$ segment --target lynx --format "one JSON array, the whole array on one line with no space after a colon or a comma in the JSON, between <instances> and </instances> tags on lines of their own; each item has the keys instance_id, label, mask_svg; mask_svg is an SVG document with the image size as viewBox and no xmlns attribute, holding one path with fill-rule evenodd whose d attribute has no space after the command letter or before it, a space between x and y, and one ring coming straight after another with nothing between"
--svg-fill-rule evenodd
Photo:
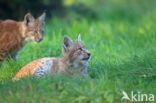
<instances>
[{"instance_id":1,"label":"lynx","mask_svg":"<svg viewBox=\"0 0 156 103\"><path fill-rule=\"evenodd\" d=\"M51 75L56 74L61 74L79 76L84 76L88 74L87 71L88 62L90 58L91 54L86 48L85 45L82 44L80 35L79 35L77 40L73 42L68 38L70 37L65 36L63 40L62 47L63 57L61 58L49 57L43 58L36 60L35 60L31 62L25 66L17 73L13 79L13 80L17 80L23 77L25 77L31 75L38 77L43 77L43 76L51 74Z\"/></svg>"},{"instance_id":2,"label":"lynx","mask_svg":"<svg viewBox=\"0 0 156 103\"><path fill-rule=\"evenodd\" d=\"M39 16L36 20L30 13L27 13L24 18L24 21L18 22L19 21L9 20L0 21L0 61L2 61L6 58L10 57L14 59L17 59L14 57L16 57L18 53L25 45L26 44L30 41L40 42L43 38L44 33L45 17L46 16L44 12L40 17Z\"/></svg>"}]
</instances>

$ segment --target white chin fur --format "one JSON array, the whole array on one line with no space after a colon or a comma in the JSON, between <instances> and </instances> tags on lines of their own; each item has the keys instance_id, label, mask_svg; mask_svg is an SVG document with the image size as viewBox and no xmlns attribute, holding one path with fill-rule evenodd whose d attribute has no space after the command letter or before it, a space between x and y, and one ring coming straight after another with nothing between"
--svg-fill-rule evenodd
<instances>
[{"instance_id":1,"label":"white chin fur","mask_svg":"<svg viewBox=\"0 0 156 103\"><path fill-rule=\"evenodd\" d=\"M36 42L34 38L35 37L27 37L25 40L25 42L35 41Z\"/></svg>"}]
</instances>

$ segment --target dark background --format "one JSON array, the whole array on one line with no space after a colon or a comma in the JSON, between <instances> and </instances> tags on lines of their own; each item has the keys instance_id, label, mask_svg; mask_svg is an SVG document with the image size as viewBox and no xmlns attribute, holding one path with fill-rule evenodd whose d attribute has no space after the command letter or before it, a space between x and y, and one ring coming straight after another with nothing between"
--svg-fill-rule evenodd
<instances>
[{"instance_id":1,"label":"dark background","mask_svg":"<svg viewBox=\"0 0 156 103\"><path fill-rule=\"evenodd\" d=\"M65 17L69 12L73 12L85 17L89 18L90 17L98 18L96 17L96 13L93 10L82 3L71 3L73 4L69 6L64 5L64 3L65 1L69 1L72 2L76 0L73 0L41 0L0 0L0 19L7 19L22 20L27 12L31 12L34 16L38 16L44 11L46 11L48 17L56 16Z\"/></svg>"},{"instance_id":2,"label":"dark background","mask_svg":"<svg viewBox=\"0 0 156 103\"><path fill-rule=\"evenodd\" d=\"M45 10L49 13L47 13L50 17L53 11L54 12L62 12L63 9L62 0L0 0L0 19L10 18L15 19L19 19L23 17L27 12L31 12L34 16L36 16L40 14Z\"/></svg>"}]
</instances>

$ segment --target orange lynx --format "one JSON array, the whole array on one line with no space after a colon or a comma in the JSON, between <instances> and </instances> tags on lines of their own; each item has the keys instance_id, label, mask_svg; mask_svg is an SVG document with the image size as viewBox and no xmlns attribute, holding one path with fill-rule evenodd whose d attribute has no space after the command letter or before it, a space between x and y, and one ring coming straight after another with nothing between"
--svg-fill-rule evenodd
<instances>
[{"instance_id":1,"label":"orange lynx","mask_svg":"<svg viewBox=\"0 0 156 103\"><path fill-rule=\"evenodd\" d=\"M28 12L25 16L24 21L20 22L15 21L11 20L0 21L0 61L3 61L5 58L10 57L14 59L15 59L16 56L19 50L23 48L26 43L30 41L40 42L43 38L44 31L45 17L45 13L43 13L40 17L36 19L29 13Z\"/></svg>"},{"instance_id":2,"label":"orange lynx","mask_svg":"<svg viewBox=\"0 0 156 103\"><path fill-rule=\"evenodd\" d=\"M68 74L78 76L82 76L87 75L87 68L88 62L90 58L91 55L84 45L81 43L81 39L80 35L79 35L77 40L73 42L67 37L64 37L63 44L62 48L63 56L62 58L58 58L48 57L39 59L31 62L25 66L17 73L13 79L13 80L17 80L21 78L26 76L33 75L37 77L41 77L50 74Z\"/></svg>"}]
</instances>

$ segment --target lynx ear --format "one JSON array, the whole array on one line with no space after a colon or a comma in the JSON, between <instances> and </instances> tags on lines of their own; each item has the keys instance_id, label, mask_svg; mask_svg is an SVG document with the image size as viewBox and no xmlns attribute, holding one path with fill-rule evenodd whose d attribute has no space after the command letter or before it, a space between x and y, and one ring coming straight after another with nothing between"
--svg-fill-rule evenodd
<instances>
[{"instance_id":1,"label":"lynx ear","mask_svg":"<svg viewBox=\"0 0 156 103\"><path fill-rule=\"evenodd\" d=\"M29 26L33 24L35 19L34 18L30 13L27 13L24 18L24 24L27 26Z\"/></svg>"},{"instance_id":2,"label":"lynx ear","mask_svg":"<svg viewBox=\"0 0 156 103\"><path fill-rule=\"evenodd\" d=\"M77 41L80 42L81 42L81 34L78 34L78 36Z\"/></svg>"},{"instance_id":3,"label":"lynx ear","mask_svg":"<svg viewBox=\"0 0 156 103\"><path fill-rule=\"evenodd\" d=\"M44 24L45 24L46 13L44 11L42 14L38 19L39 20Z\"/></svg>"},{"instance_id":4,"label":"lynx ear","mask_svg":"<svg viewBox=\"0 0 156 103\"><path fill-rule=\"evenodd\" d=\"M63 55L67 54L70 50L72 43L72 41L68 38L70 37L65 36L63 40L62 49Z\"/></svg>"}]
</instances>

